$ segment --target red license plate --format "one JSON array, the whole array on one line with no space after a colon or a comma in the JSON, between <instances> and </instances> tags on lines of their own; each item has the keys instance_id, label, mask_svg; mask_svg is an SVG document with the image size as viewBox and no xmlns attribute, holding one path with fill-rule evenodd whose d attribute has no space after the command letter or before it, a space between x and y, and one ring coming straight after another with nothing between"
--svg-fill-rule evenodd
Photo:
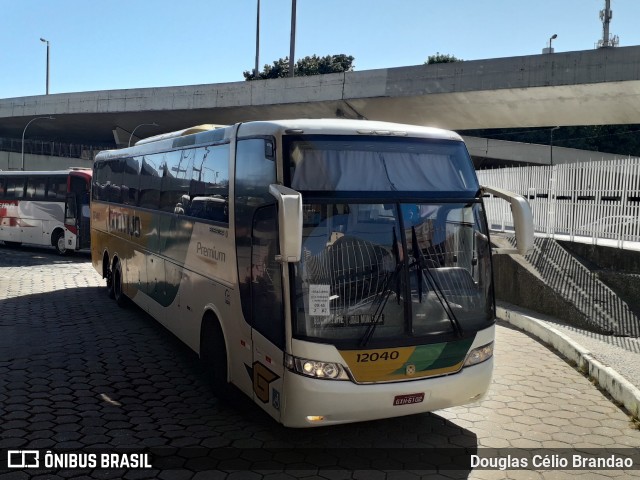
<instances>
[{"instance_id":1,"label":"red license plate","mask_svg":"<svg viewBox=\"0 0 640 480\"><path fill-rule=\"evenodd\" d=\"M393 404L394 406L415 404L423 402L425 395L423 391L422 393L418 393L402 395L395 396Z\"/></svg>"}]
</instances>

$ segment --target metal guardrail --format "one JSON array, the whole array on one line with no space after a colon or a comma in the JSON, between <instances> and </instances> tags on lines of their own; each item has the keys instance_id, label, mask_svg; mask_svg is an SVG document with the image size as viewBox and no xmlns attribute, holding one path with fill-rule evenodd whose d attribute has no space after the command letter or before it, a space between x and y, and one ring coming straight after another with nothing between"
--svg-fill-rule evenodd
<instances>
[{"instance_id":1,"label":"metal guardrail","mask_svg":"<svg viewBox=\"0 0 640 480\"><path fill-rule=\"evenodd\" d=\"M560 236L575 241L588 239L594 244L604 240L619 248L629 248L640 241L640 158L624 159L544 166L532 166L477 171L481 184L506 189L519 194L528 199L533 215L535 232L552 238ZM513 231L513 223L507 204L489 196L485 201L490 229L501 231Z\"/></svg>"},{"instance_id":2,"label":"metal guardrail","mask_svg":"<svg viewBox=\"0 0 640 480\"><path fill-rule=\"evenodd\" d=\"M98 152L107 149L113 149L114 145L94 145L72 144L52 141L30 140L28 139L24 141L24 153L27 154L51 156L59 157L76 158L93 161ZM0 151L22 153L22 139L4 138L0 137Z\"/></svg>"}]
</instances>

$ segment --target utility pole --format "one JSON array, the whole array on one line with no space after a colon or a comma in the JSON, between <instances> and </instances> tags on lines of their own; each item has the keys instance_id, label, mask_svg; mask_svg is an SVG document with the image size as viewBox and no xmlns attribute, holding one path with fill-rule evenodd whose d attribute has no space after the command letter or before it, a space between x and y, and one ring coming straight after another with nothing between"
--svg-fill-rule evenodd
<instances>
[{"instance_id":1,"label":"utility pole","mask_svg":"<svg viewBox=\"0 0 640 480\"><path fill-rule=\"evenodd\" d=\"M46 95L49 95L49 82L50 60L50 42L44 38L40 38L40 42L46 43Z\"/></svg>"},{"instance_id":2,"label":"utility pole","mask_svg":"<svg viewBox=\"0 0 640 480\"><path fill-rule=\"evenodd\" d=\"M255 59L254 78L258 79L259 71L259 50L260 28L260 0L257 0L257 8L256 31L256 48Z\"/></svg>"},{"instance_id":3,"label":"utility pole","mask_svg":"<svg viewBox=\"0 0 640 480\"><path fill-rule=\"evenodd\" d=\"M296 0L292 0L291 28L290 52L289 59L289 76L292 77L294 76L294 67L295 45L296 23Z\"/></svg>"}]
</instances>

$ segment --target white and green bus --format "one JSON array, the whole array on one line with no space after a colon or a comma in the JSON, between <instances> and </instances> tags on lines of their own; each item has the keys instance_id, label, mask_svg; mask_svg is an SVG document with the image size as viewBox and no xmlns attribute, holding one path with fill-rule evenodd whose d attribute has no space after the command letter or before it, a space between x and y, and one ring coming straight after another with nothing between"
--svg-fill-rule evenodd
<instances>
[{"instance_id":1,"label":"white and green bus","mask_svg":"<svg viewBox=\"0 0 640 480\"><path fill-rule=\"evenodd\" d=\"M146 139L129 148L102 152L95 159L92 191L91 244L93 265L107 281L108 291L121 306L131 299L200 355L216 389L223 393L233 384L281 424L293 427L318 426L415 414L478 401L486 394L492 378L495 311L490 244L482 197L490 192L511 202L520 254L529 250L533 240L531 215L525 200L507 192L480 187L466 146L458 134L438 129L369 121L329 120L284 120L242 123L225 127L206 125Z\"/></svg>"}]
</instances>

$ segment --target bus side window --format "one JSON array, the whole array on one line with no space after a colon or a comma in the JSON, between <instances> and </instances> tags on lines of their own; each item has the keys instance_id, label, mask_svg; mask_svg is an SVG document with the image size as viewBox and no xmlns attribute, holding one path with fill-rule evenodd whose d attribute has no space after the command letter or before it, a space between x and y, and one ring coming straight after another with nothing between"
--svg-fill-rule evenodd
<instances>
[{"instance_id":1,"label":"bus side window","mask_svg":"<svg viewBox=\"0 0 640 480\"><path fill-rule=\"evenodd\" d=\"M6 186L6 198L15 199L23 198L24 196L25 178L8 178Z\"/></svg>"},{"instance_id":2,"label":"bus side window","mask_svg":"<svg viewBox=\"0 0 640 480\"><path fill-rule=\"evenodd\" d=\"M166 153L165 157L166 163L164 170L161 184L160 205L161 210L169 212L175 212L178 205L184 210L184 205L182 205L182 196L188 193L189 187L189 181L185 178L194 154L194 148L182 151L174 151Z\"/></svg>"},{"instance_id":3,"label":"bus side window","mask_svg":"<svg viewBox=\"0 0 640 480\"><path fill-rule=\"evenodd\" d=\"M40 199L44 199L45 197L46 177L31 177L27 179L26 198L33 200Z\"/></svg>"},{"instance_id":4,"label":"bus side window","mask_svg":"<svg viewBox=\"0 0 640 480\"><path fill-rule=\"evenodd\" d=\"M129 205L136 205L138 198L139 174L141 157L135 157L133 158L127 158L125 161L122 186L123 190L122 195L122 202Z\"/></svg>"},{"instance_id":5,"label":"bus side window","mask_svg":"<svg viewBox=\"0 0 640 480\"><path fill-rule=\"evenodd\" d=\"M189 206L182 204L186 214L198 218L224 223L228 223L228 212L229 178L228 172L229 144L221 144L197 149L192 166L192 174L189 191L191 199Z\"/></svg>"},{"instance_id":6,"label":"bus side window","mask_svg":"<svg viewBox=\"0 0 640 480\"><path fill-rule=\"evenodd\" d=\"M66 183L66 177L57 176L49 177L47 192L47 199L52 200L64 200L66 197L66 192L67 188Z\"/></svg>"},{"instance_id":7,"label":"bus side window","mask_svg":"<svg viewBox=\"0 0 640 480\"><path fill-rule=\"evenodd\" d=\"M143 208L159 209L162 167L164 160L164 154L159 155L145 155L141 160L139 195L138 205Z\"/></svg>"},{"instance_id":8,"label":"bus side window","mask_svg":"<svg viewBox=\"0 0 640 480\"><path fill-rule=\"evenodd\" d=\"M108 200L114 203L122 203L123 191L122 192L123 182L124 166L125 164L124 159L115 159L109 161L110 169L108 192Z\"/></svg>"},{"instance_id":9,"label":"bus side window","mask_svg":"<svg viewBox=\"0 0 640 480\"><path fill-rule=\"evenodd\" d=\"M92 200L107 200L106 187L106 162L97 162L94 166L94 172L92 178ZM52 199L56 198L57 193L56 188L56 183L57 179L53 177L49 179L47 198Z\"/></svg>"}]
</instances>

